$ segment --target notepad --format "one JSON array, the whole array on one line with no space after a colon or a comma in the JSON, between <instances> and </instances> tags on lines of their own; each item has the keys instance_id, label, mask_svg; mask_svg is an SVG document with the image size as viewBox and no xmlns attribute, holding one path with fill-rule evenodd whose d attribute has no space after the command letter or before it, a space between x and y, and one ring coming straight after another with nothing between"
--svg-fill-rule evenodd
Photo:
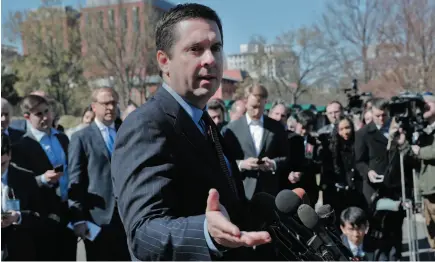
<instances>
[{"instance_id":1,"label":"notepad","mask_svg":"<svg viewBox=\"0 0 435 262\"><path fill-rule=\"evenodd\" d=\"M93 240L97 237L101 230L101 227L89 221L86 221L87 226L89 230L89 234L85 237L91 241L95 241ZM69 229L74 230L74 227L72 223L69 223L67 226Z\"/></svg>"}]
</instances>

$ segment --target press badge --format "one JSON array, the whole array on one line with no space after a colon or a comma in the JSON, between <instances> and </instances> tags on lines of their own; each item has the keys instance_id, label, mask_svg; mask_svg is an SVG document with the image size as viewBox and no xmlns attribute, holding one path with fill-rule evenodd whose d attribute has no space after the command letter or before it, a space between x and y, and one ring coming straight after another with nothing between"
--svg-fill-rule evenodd
<instances>
[{"instance_id":1,"label":"press badge","mask_svg":"<svg viewBox=\"0 0 435 262\"><path fill-rule=\"evenodd\" d=\"M20 211L20 200L18 199L7 199L5 205L6 203L6 207L5 210L10 211Z\"/></svg>"}]
</instances>

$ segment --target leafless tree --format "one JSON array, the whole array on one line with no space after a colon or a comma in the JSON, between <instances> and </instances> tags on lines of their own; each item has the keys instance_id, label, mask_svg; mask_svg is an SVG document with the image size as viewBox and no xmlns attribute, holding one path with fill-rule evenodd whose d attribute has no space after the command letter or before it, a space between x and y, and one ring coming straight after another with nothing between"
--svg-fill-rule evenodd
<instances>
[{"instance_id":1,"label":"leafless tree","mask_svg":"<svg viewBox=\"0 0 435 262\"><path fill-rule=\"evenodd\" d=\"M385 60L389 62L389 74L386 76L392 78L406 88L417 91L428 90L435 87L435 2L427 0L412 1L408 0L399 0L395 1L391 0L389 9L390 16L387 22L381 30L382 41L392 49L388 57L384 58L383 63L380 65L385 67Z\"/></svg>"},{"instance_id":2,"label":"leafless tree","mask_svg":"<svg viewBox=\"0 0 435 262\"><path fill-rule=\"evenodd\" d=\"M81 49L81 40L78 22L80 18L79 12L70 8L65 8L60 0L44 0L39 8L35 10L22 10L10 13L8 19L3 27L6 31L6 36L10 41L14 42L18 39L22 40L24 46L25 56L13 62L13 69L17 71L18 82L14 85L20 95L25 95L34 90L39 89L45 89L55 100L61 104L64 112L68 114L75 105L78 99L74 93L85 88L86 82L83 77L83 73Z\"/></svg>"},{"instance_id":3,"label":"leafless tree","mask_svg":"<svg viewBox=\"0 0 435 262\"><path fill-rule=\"evenodd\" d=\"M381 28L388 16L384 7L385 4L383 0L337 0L327 2L326 10L321 21L317 26L319 30L325 34L325 43L329 48L329 53L333 58L334 63L330 67L331 71L335 73L337 78L344 78L342 77L362 79L365 84L374 77L374 75L370 66L370 48L377 45L379 36L379 28Z\"/></svg>"},{"instance_id":4,"label":"leafless tree","mask_svg":"<svg viewBox=\"0 0 435 262\"><path fill-rule=\"evenodd\" d=\"M154 55L155 53L154 30L156 20L160 14L157 10L153 8L151 1L142 1L142 6L130 8L123 0L118 0L116 4L107 12L89 10L85 12L82 27L82 33L85 39L84 46L84 52L87 59L87 65L94 69L92 73L96 77L104 77L109 80L117 90L120 95L120 104L123 108L130 98L130 93L133 87L145 87L146 77L158 73Z\"/></svg>"}]
</instances>

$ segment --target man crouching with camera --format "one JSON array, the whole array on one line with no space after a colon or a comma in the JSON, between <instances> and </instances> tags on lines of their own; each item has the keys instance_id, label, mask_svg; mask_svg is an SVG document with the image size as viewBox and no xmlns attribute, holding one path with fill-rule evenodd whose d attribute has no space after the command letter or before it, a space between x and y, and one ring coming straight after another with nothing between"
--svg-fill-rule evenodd
<instances>
[{"instance_id":1,"label":"man crouching with camera","mask_svg":"<svg viewBox=\"0 0 435 262\"><path fill-rule=\"evenodd\" d=\"M427 226L429 243L432 249L435 249L435 175L435 96L431 95L423 96L427 106L427 110L425 111L423 116L428 123L428 125L419 139L419 146L415 145L410 147L414 156L421 161L420 178L419 177L420 186L424 200L424 213Z\"/></svg>"}]
</instances>

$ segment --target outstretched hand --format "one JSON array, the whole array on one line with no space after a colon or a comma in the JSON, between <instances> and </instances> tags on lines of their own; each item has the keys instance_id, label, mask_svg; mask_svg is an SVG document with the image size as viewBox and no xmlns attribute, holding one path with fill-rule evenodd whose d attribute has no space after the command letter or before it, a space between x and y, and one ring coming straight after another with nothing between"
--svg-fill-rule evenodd
<instances>
[{"instance_id":1,"label":"outstretched hand","mask_svg":"<svg viewBox=\"0 0 435 262\"><path fill-rule=\"evenodd\" d=\"M268 232L264 231L254 232L248 232L242 231L235 225L224 215L225 209L219 204L219 192L215 189L210 189L207 201L206 215L208 231L210 235L218 244L228 248L235 248L243 246L250 247L265 244L271 242L271 238Z\"/></svg>"}]
</instances>

